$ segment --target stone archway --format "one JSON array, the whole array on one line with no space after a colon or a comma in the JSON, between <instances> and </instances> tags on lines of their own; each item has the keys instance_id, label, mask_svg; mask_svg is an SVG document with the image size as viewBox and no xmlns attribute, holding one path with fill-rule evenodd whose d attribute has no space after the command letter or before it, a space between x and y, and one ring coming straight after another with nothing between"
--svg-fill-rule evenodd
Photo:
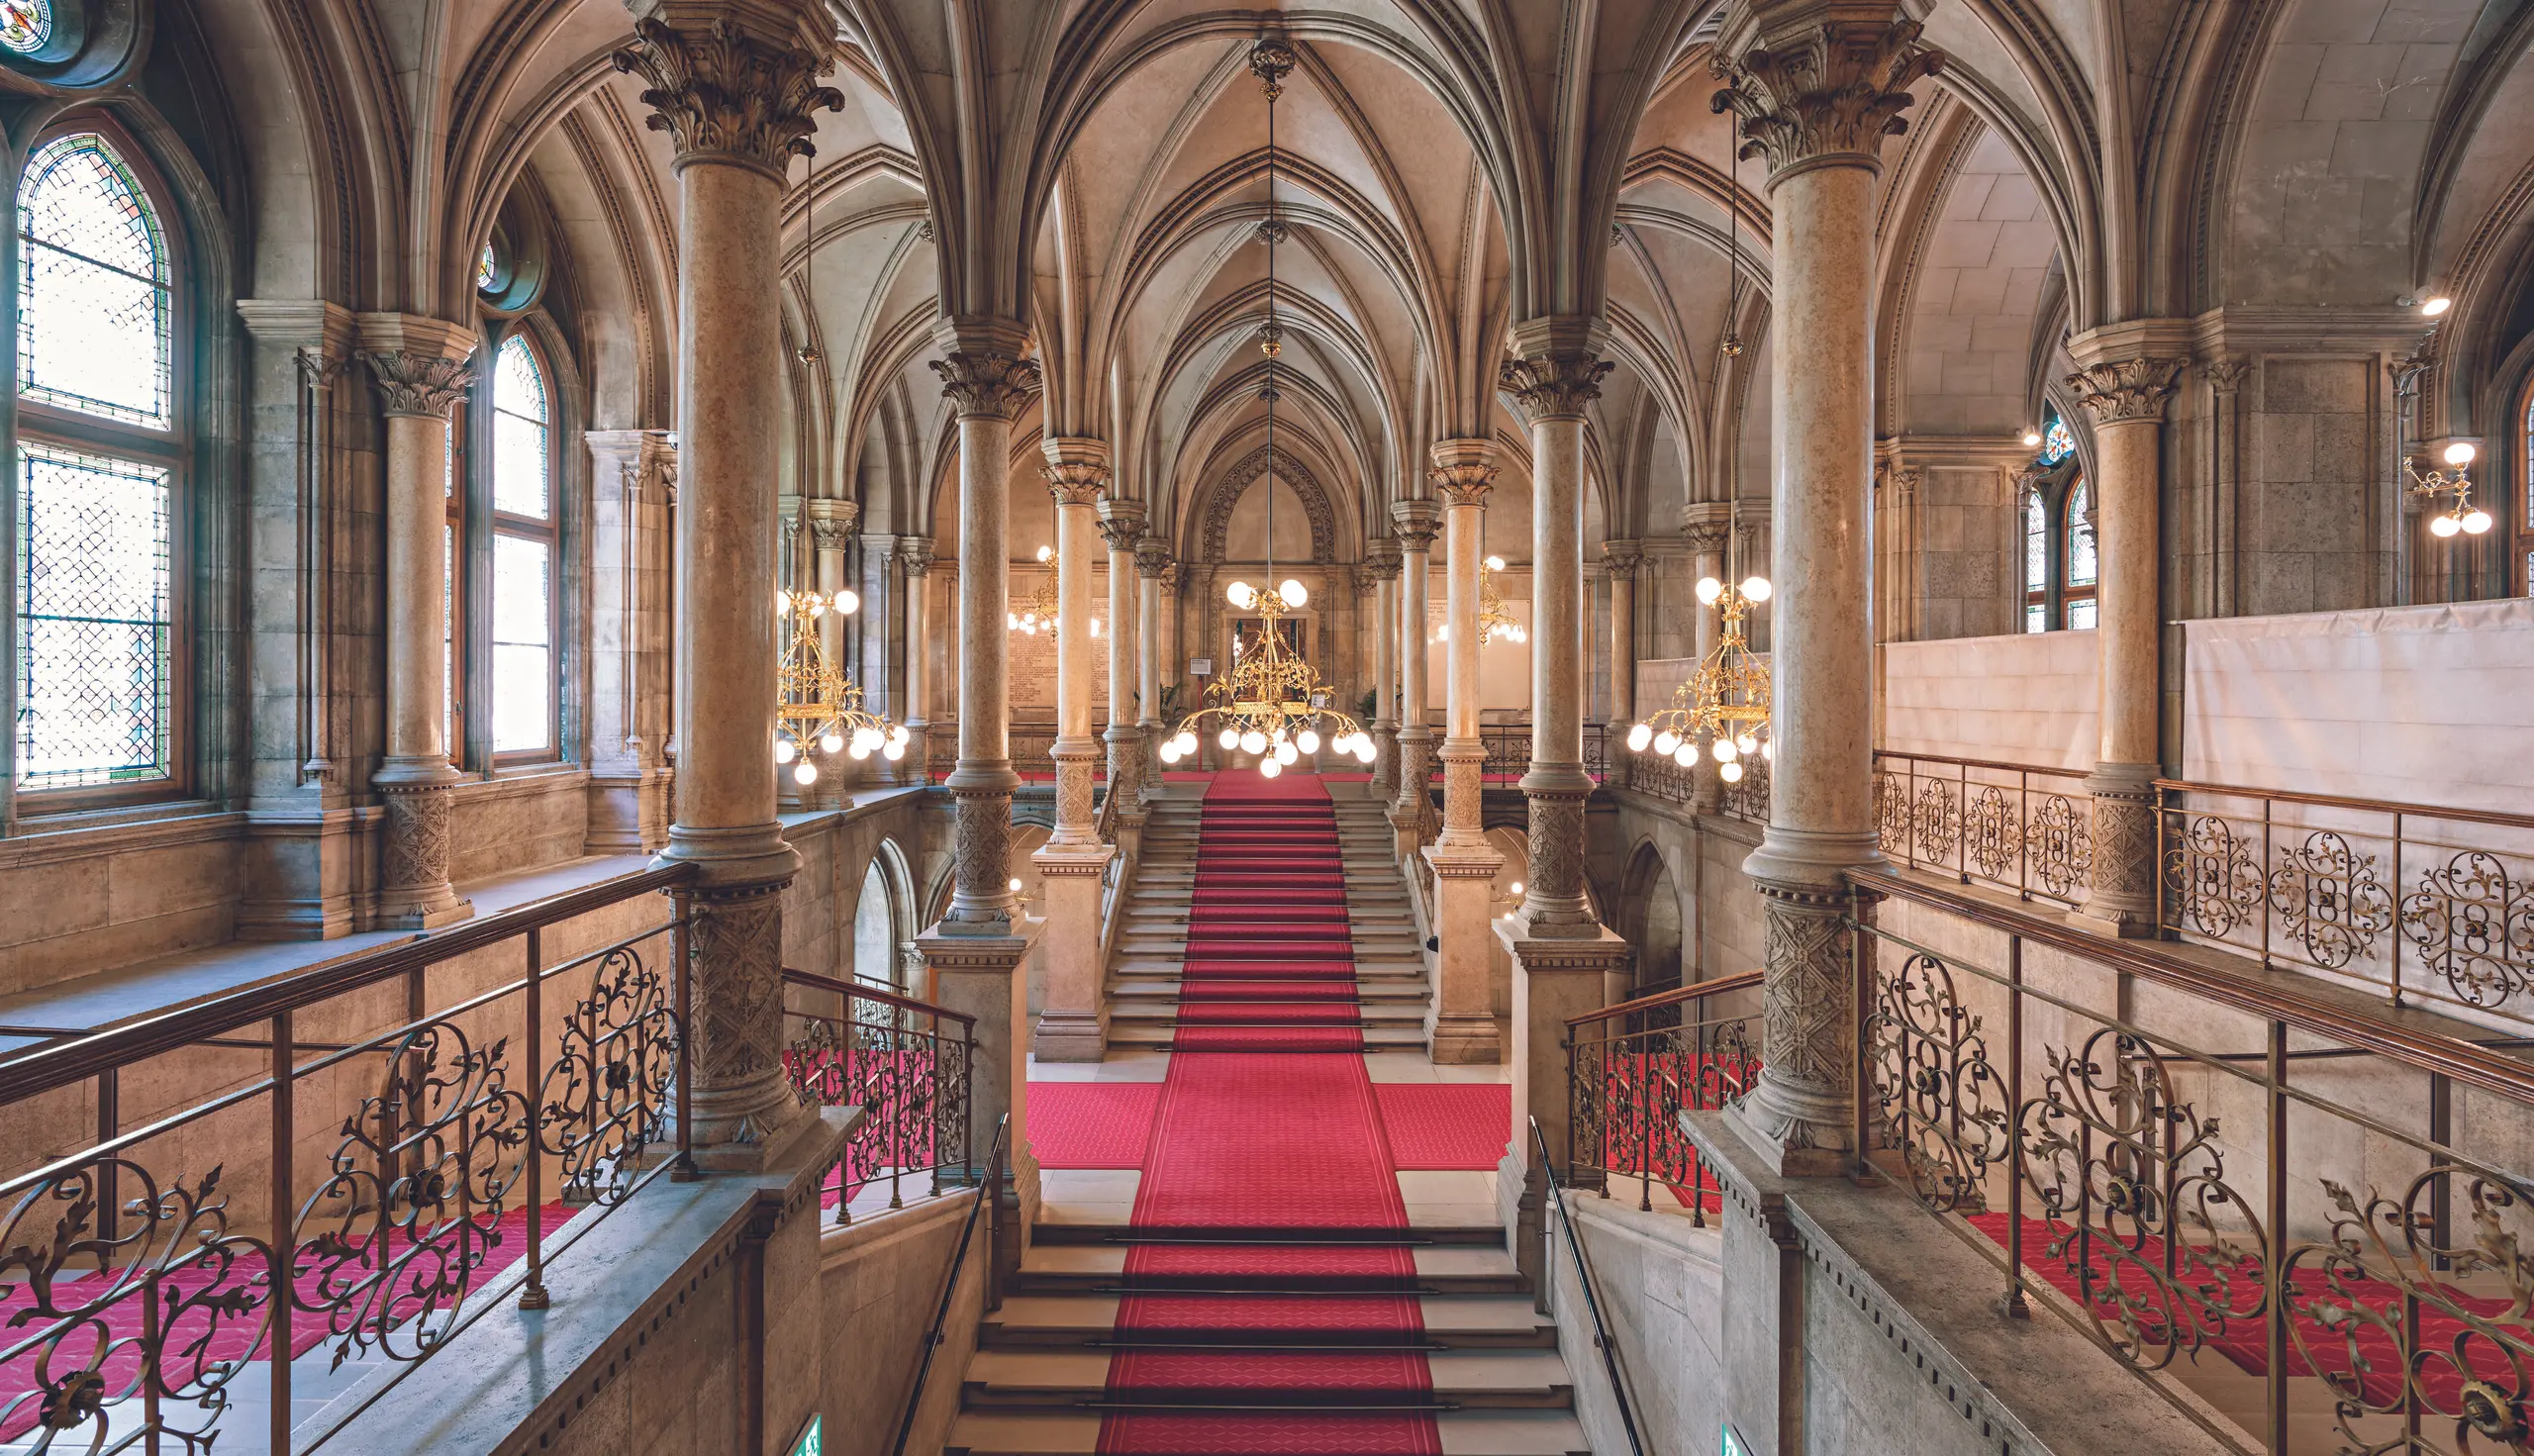
<instances>
[{"instance_id":1,"label":"stone archway","mask_svg":"<svg viewBox=\"0 0 2534 1456\"><path fill-rule=\"evenodd\" d=\"M1677 885L1659 851L1650 840L1639 845L1622 879L1619 903L1621 932L1635 949L1633 993L1637 996L1681 985L1684 972L1684 923Z\"/></svg>"},{"instance_id":2,"label":"stone archway","mask_svg":"<svg viewBox=\"0 0 2534 1456\"><path fill-rule=\"evenodd\" d=\"M1234 509L1249 487L1271 471L1269 448L1263 444L1236 460L1215 483L1198 518L1199 537L1193 559L1210 564L1225 563L1228 528ZM1336 515L1327 490L1303 461L1289 451L1278 447L1273 454L1273 472L1292 490L1304 507L1312 537L1312 563L1324 566L1336 562Z\"/></svg>"}]
</instances>

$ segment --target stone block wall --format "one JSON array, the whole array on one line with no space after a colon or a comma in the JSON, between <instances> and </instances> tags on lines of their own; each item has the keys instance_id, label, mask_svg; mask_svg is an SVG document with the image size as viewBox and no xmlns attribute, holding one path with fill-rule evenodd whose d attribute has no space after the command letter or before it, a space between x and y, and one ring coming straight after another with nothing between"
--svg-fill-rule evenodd
<instances>
[{"instance_id":1,"label":"stone block wall","mask_svg":"<svg viewBox=\"0 0 2534 1456\"><path fill-rule=\"evenodd\" d=\"M1630 1202L1572 1191L1568 1204L1606 1323L1618 1350L1630 1406L1645 1450L1665 1452L1704 1452L1715 1449L1721 1411L1721 1220L1700 1229L1682 1211L1639 1213ZM1561 1245L1552 1245L1550 1305L1576 1387L1578 1416L1595 1451L1625 1451L1627 1443L1606 1370L1596 1349L1592 1319L1572 1260Z\"/></svg>"}]
</instances>

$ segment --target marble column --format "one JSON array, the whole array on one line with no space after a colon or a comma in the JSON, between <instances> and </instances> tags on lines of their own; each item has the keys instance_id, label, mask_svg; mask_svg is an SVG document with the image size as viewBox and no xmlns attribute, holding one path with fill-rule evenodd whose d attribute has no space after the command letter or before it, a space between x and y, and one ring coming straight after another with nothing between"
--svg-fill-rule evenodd
<instances>
[{"instance_id":1,"label":"marble column","mask_svg":"<svg viewBox=\"0 0 2534 1456\"><path fill-rule=\"evenodd\" d=\"M1426 642L1429 584L1429 554L1440 521L1440 508L1432 501L1409 500L1393 503L1392 516L1402 556L1398 629L1401 651L1401 726L1398 731L1399 788L1391 812L1397 857L1404 862L1422 847L1431 814L1430 785L1435 737L1426 721Z\"/></svg>"},{"instance_id":2,"label":"marble column","mask_svg":"<svg viewBox=\"0 0 2534 1456\"><path fill-rule=\"evenodd\" d=\"M1094 771L1102 750L1092 731L1091 687L1097 665L1090 629L1101 499L1110 478L1108 445L1098 439L1059 437L1043 441L1047 478L1055 501L1057 571L1057 735L1051 753L1056 765L1056 816L1050 840L1030 857L1043 882L1045 929L1040 948L1045 974L1044 1008L1033 1034L1033 1051L1043 1061L1098 1061L1105 1051L1107 1023L1101 956L1100 903L1103 873L1118 850L1100 839L1094 810Z\"/></svg>"},{"instance_id":3,"label":"marble column","mask_svg":"<svg viewBox=\"0 0 2534 1456\"><path fill-rule=\"evenodd\" d=\"M1422 851L1437 880L1433 920L1439 947L1435 995L1428 1027L1430 1059L1438 1063L1495 1062L1501 1053L1491 987L1493 884L1504 858L1487 842L1482 825L1483 771L1488 753L1481 738L1480 654L1485 642L1478 627L1486 505L1497 471L1488 439L1439 440L1431 449L1428 480L1443 507L1446 546L1447 733L1439 754L1445 777L1444 822L1437 841Z\"/></svg>"},{"instance_id":4,"label":"marble column","mask_svg":"<svg viewBox=\"0 0 2534 1456\"><path fill-rule=\"evenodd\" d=\"M671 584L675 561L670 526L677 452L666 430L588 432L593 471L589 853L651 853L664 847L672 816L671 779L665 752L670 721Z\"/></svg>"},{"instance_id":5,"label":"marble column","mask_svg":"<svg viewBox=\"0 0 2534 1456\"><path fill-rule=\"evenodd\" d=\"M1533 572L1532 737L1530 764L1520 784L1528 800L1528 859L1520 920L1533 939L1597 939L1603 932L1585 890L1585 805L1595 786L1582 765L1582 724L1586 679L1582 649L1582 534L1586 404L1599 397L1599 381L1613 365L1595 356L1600 326L1590 320L1550 319L1528 322L1513 332L1514 356L1503 364L1501 387L1529 422L1533 453Z\"/></svg>"},{"instance_id":6,"label":"marble column","mask_svg":"<svg viewBox=\"0 0 2534 1456\"><path fill-rule=\"evenodd\" d=\"M1137 637L1139 700L1137 727L1144 740L1145 768L1142 789L1146 803L1162 796L1165 786L1158 763L1151 756L1160 736L1173 727L1163 716L1161 705L1163 689L1163 586L1172 565L1166 545L1148 534L1139 540L1133 553L1139 600Z\"/></svg>"},{"instance_id":7,"label":"marble column","mask_svg":"<svg viewBox=\"0 0 2534 1456\"><path fill-rule=\"evenodd\" d=\"M925 784L927 775L932 646L927 634L931 567L935 558L933 544L929 537L900 536L895 549L906 580L903 638L905 696L903 726L910 730L906 753L898 765L899 784Z\"/></svg>"},{"instance_id":8,"label":"marble column","mask_svg":"<svg viewBox=\"0 0 2534 1456\"><path fill-rule=\"evenodd\" d=\"M1919 46L1919 26L1902 18L1817 22L1809 9L1733 17L1718 51L1732 60L1713 106L1739 117L1741 137L1768 155L1776 268L1775 337L1803 345L1771 349L1773 604L1773 788L1769 825L1745 867L1763 901L1765 957L1763 995L1764 1070L1755 1090L1727 1114L1733 1124L1778 1174L1819 1177L1849 1171L1856 1159L1856 938L1847 922L1861 909L1850 875L1880 865L1871 784L1874 203L1882 138L1901 128L1908 83L1937 69L1942 56Z\"/></svg>"},{"instance_id":9,"label":"marble column","mask_svg":"<svg viewBox=\"0 0 2534 1456\"><path fill-rule=\"evenodd\" d=\"M812 542L808 585L832 603L837 594L849 588L848 546L859 508L856 503L813 498L802 503L803 522ZM885 761L845 759L803 795L821 806L842 805L850 789L869 783L885 768ZM851 670L847 615L830 607L817 623L821 645L829 664L841 670ZM853 672L854 681L869 695L873 685L866 670ZM866 604L868 595L856 591Z\"/></svg>"},{"instance_id":10,"label":"marble column","mask_svg":"<svg viewBox=\"0 0 2534 1456\"><path fill-rule=\"evenodd\" d=\"M1402 552L1397 539L1384 536L1367 549L1366 568L1376 585L1376 606L1371 635L1374 639L1374 675L1376 703L1373 721L1366 726L1374 737L1376 752L1371 789L1376 800L1394 801L1398 790L1398 742L1399 633L1399 581L1402 571Z\"/></svg>"},{"instance_id":11,"label":"marble column","mask_svg":"<svg viewBox=\"0 0 2534 1456\"><path fill-rule=\"evenodd\" d=\"M2160 775L2160 573L2159 568L2160 426L2186 357L2136 351L2170 340L2152 339L2147 326L2127 323L2071 339L2071 352L2083 367L2066 381L2095 420L2094 507L2098 569L2096 641L2099 657L2099 758L2086 785L2093 796L2093 885L2078 922L2101 933L2135 937L2156 934L2158 886L2154 780Z\"/></svg>"},{"instance_id":12,"label":"marble column","mask_svg":"<svg viewBox=\"0 0 2534 1456\"><path fill-rule=\"evenodd\" d=\"M466 919L473 908L455 895L448 878L453 787L463 777L450 761L445 647L441 631L445 573L447 432L450 410L465 398L473 379L469 360L478 340L473 329L418 316L369 313L358 318L363 354L378 382L386 424L386 739L384 760L372 780L385 809L375 925L387 928L428 928Z\"/></svg>"},{"instance_id":13,"label":"marble column","mask_svg":"<svg viewBox=\"0 0 2534 1456\"><path fill-rule=\"evenodd\" d=\"M1109 498L1100 505L1100 530L1108 547L1107 661L1109 708L1106 735L1110 794L1117 801L1120 815L1141 822L1147 735L1137 725L1151 711L1141 706L1150 691L1141 686L1138 675L1145 631L1134 564L1136 547L1143 535L1147 510L1141 501Z\"/></svg>"},{"instance_id":14,"label":"marble column","mask_svg":"<svg viewBox=\"0 0 2534 1456\"><path fill-rule=\"evenodd\" d=\"M715 12L710 25L636 21L636 44L612 55L616 68L639 75L654 127L670 134L679 188L677 376L680 458L678 669L683 682L675 815L663 860L697 867L691 952L693 1140L706 1166L754 1169L777 1157L789 1133L816 1122L791 1090L782 1062L782 892L799 865L777 823L773 740L779 623L772 611L781 385L779 212L789 158L809 152L816 112L840 108L841 95L815 82L834 35L822 10L805 5Z\"/></svg>"},{"instance_id":15,"label":"marble column","mask_svg":"<svg viewBox=\"0 0 2534 1456\"><path fill-rule=\"evenodd\" d=\"M1724 580L1727 573L1727 545L1731 532L1731 506L1720 501L1687 505L1683 514L1685 539L1690 549L1689 584L1709 578ZM1711 815L1721 811L1723 783L1717 776L1712 756L1703 752L1693 770L1693 812ZM1721 615L1715 608L1699 603L1692 608L1694 615L1692 650L1695 661L1703 664L1721 642ZM1667 708L1668 704L1648 704L1648 709Z\"/></svg>"},{"instance_id":16,"label":"marble column","mask_svg":"<svg viewBox=\"0 0 2534 1456\"><path fill-rule=\"evenodd\" d=\"M1611 733L1621 733L1637 717L1634 692L1637 659L1635 628L1636 614L1634 582L1645 561L1636 541L1607 540L1602 563L1608 584L1609 608L1608 625L1609 659L1607 723Z\"/></svg>"}]
</instances>

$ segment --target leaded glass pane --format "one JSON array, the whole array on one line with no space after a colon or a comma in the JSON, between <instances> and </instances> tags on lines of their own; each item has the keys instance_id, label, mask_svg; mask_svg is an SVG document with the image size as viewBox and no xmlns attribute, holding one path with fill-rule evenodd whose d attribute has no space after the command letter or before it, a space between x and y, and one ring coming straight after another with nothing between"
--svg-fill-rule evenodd
<instances>
[{"instance_id":1,"label":"leaded glass pane","mask_svg":"<svg viewBox=\"0 0 2534 1456\"><path fill-rule=\"evenodd\" d=\"M2062 417L2054 411L2048 415L2044 428L2040 461L2045 464L2055 464L2067 458L2075 449L2073 432Z\"/></svg>"},{"instance_id":2,"label":"leaded glass pane","mask_svg":"<svg viewBox=\"0 0 2534 1456\"><path fill-rule=\"evenodd\" d=\"M173 678L170 599L171 502L167 470L30 442L22 445L16 572L20 611L17 648L19 703L16 781L21 789L44 790L163 779L170 774Z\"/></svg>"},{"instance_id":3,"label":"leaded glass pane","mask_svg":"<svg viewBox=\"0 0 2534 1456\"><path fill-rule=\"evenodd\" d=\"M2067 606L2068 627L2073 630L2087 630L2096 627L2096 602L2089 598L2070 602Z\"/></svg>"},{"instance_id":4,"label":"leaded glass pane","mask_svg":"<svg viewBox=\"0 0 2534 1456\"><path fill-rule=\"evenodd\" d=\"M135 178L103 136L82 134L57 139L39 149L22 174L19 213L22 257L19 339L22 394L24 398L161 430L169 425L172 350L167 253L158 222Z\"/></svg>"},{"instance_id":5,"label":"leaded glass pane","mask_svg":"<svg viewBox=\"0 0 2534 1456\"><path fill-rule=\"evenodd\" d=\"M2039 604L2028 604L2025 610L2024 631L2028 633L2039 633L2046 631L2045 608Z\"/></svg>"},{"instance_id":6,"label":"leaded glass pane","mask_svg":"<svg viewBox=\"0 0 2534 1456\"><path fill-rule=\"evenodd\" d=\"M0 47L21 54L32 53L42 49L51 37L53 26L53 12L49 0L0 0Z\"/></svg>"},{"instance_id":7,"label":"leaded glass pane","mask_svg":"<svg viewBox=\"0 0 2534 1456\"><path fill-rule=\"evenodd\" d=\"M2024 582L2027 593L2038 593L2047 589L2047 521L2045 507L2038 492L2027 492L2025 506L2025 563Z\"/></svg>"},{"instance_id":8,"label":"leaded glass pane","mask_svg":"<svg viewBox=\"0 0 2534 1456\"><path fill-rule=\"evenodd\" d=\"M2089 484L2081 476L2070 490L2068 510L2069 546L2068 557L2068 583L2072 588L2096 584L2098 570L2095 531L2090 522L2092 511Z\"/></svg>"},{"instance_id":9,"label":"leaded glass pane","mask_svg":"<svg viewBox=\"0 0 2534 1456\"><path fill-rule=\"evenodd\" d=\"M493 746L497 752L542 749L551 746L554 712L551 642L551 548L544 541L500 534L494 539L493 582Z\"/></svg>"},{"instance_id":10,"label":"leaded glass pane","mask_svg":"<svg viewBox=\"0 0 2534 1456\"><path fill-rule=\"evenodd\" d=\"M480 291L491 291L498 281L498 258L493 244L487 241L479 253L476 269L475 282Z\"/></svg>"},{"instance_id":11,"label":"leaded glass pane","mask_svg":"<svg viewBox=\"0 0 2534 1456\"><path fill-rule=\"evenodd\" d=\"M496 365L494 434L495 507L502 512L543 518L548 514L547 393L538 364L523 337L515 335L499 350Z\"/></svg>"}]
</instances>

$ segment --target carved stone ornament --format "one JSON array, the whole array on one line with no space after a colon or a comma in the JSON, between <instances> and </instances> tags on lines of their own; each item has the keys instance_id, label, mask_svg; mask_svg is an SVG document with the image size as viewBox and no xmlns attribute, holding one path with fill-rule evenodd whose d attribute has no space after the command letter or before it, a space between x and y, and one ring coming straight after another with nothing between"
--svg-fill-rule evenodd
<instances>
[{"instance_id":1,"label":"carved stone ornament","mask_svg":"<svg viewBox=\"0 0 2534 1456\"><path fill-rule=\"evenodd\" d=\"M978 908L1002 905L1007 898L1012 793L1007 789L954 789L954 886L958 903L951 918L961 920L985 919Z\"/></svg>"},{"instance_id":2,"label":"carved stone ornament","mask_svg":"<svg viewBox=\"0 0 2534 1456\"><path fill-rule=\"evenodd\" d=\"M2096 364L2067 376L2066 383L2075 391L2079 402L2088 408L2097 426L2132 421L2160 421L2186 359L2175 357L2141 356Z\"/></svg>"},{"instance_id":3,"label":"carved stone ornament","mask_svg":"<svg viewBox=\"0 0 2534 1456\"><path fill-rule=\"evenodd\" d=\"M2237 393L2250 371L2251 360L2242 358L2231 358L2220 356L2202 361L2201 368L2213 390L2220 396L2231 396Z\"/></svg>"},{"instance_id":4,"label":"carved stone ornament","mask_svg":"<svg viewBox=\"0 0 2534 1456\"><path fill-rule=\"evenodd\" d=\"M1581 899L1584 893L1585 797L1567 792L1527 792L1527 831L1528 857L1527 872L1533 901L1561 902Z\"/></svg>"},{"instance_id":5,"label":"carved stone ornament","mask_svg":"<svg viewBox=\"0 0 2534 1456\"><path fill-rule=\"evenodd\" d=\"M1099 524L1100 532L1112 552L1137 552L1146 531L1146 520L1138 502L1121 502L1109 501ZM1125 505L1137 506L1136 510L1130 512L1114 509Z\"/></svg>"},{"instance_id":6,"label":"carved stone ornament","mask_svg":"<svg viewBox=\"0 0 2534 1456\"><path fill-rule=\"evenodd\" d=\"M1484 507L1498 475L1498 469L1491 459L1458 459L1449 463L1437 463L1428 468L1428 481L1446 507Z\"/></svg>"},{"instance_id":7,"label":"carved stone ornament","mask_svg":"<svg viewBox=\"0 0 2534 1456\"><path fill-rule=\"evenodd\" d=\"M1386 537L1373 541L1366 549L1363 565L1370 578L1377 582L1393 581L1399 577L1403 564L1401 547L1396 539Z\"/></svg>"},{"instance_id":8,"label":"carved stone ornament","mask_svg":"<svg viewBox=\"0 0 2534 1456\"><path fill-rule=\"evenodd\" d=\"M1582 416L1586 404L1600 397L1600 380L1614 367L1613 362L1575 352L1507 359L1500 366L1499 388L1511 398L1528 421Z\"/></svg>"},{"instance_id":9,"label":"carved stone ornament","mask_svg":"<svg viewBox=\"0 0 2534 1456\"><path fill-rule=\"evenodd\" d=\"M905 573L912 578L921 578L927 574L936 558L932 540L927 537L908 536L899 538L895 549Z\"/></svg>"},{"instance_id":10,"label":"carved stone ornament","mask_svg":"<svg viewBox=\"0 0 2534 1456\"><path fill-rule=\"evenodd\" d=\"M808 523L817 550L843 550L852 530L853 520L849 517L841 519L823 517L812 517Z\"/></svg>"},{"instance_id":11,"label":"carved stone ornament","mask_svg":"<svg viewBox=\"0 0 2534 1456\"><path fill-rule=\"evenodd\" d=\"M1440 528L1440 508L1431 502L1411 500L1394 502L1392 511L1395 533L1401 549L1406 552L1428 553Z\"/></svg>"},{"instance_id":12,"label":"carved stone ornament","mask_svg":"<svg viewBox=\"0 0 2534 1456\"><path fill-rule=\"evenodd\" d=\"M1944 52L1920 46L1921 27L1913 21L1838 22L1816 26L1782 47L1749 49L1735 63L1718 59L1713 72L1728 83L1710 97L1711 110L1739 116L1743 158L1766 156L1774 173L1827 156L1861 157L1871 164L1884 137L1904 134L1907 124L1900 114L1914 103L1907 86L1942 69Z\"/></svg>"},{"instance_id":13,"label":"carved stone ornament","mask_svg":"<svg viewBox=\"0 0 2534 1456\"><path fill-rule=\"evenodd\" d=\"M361 355L376 377L384 402L384 413L391 416L416 416L447 420L451 407L464 397L474 381L471 361L399 351L365 352Z\"/></svg>"},{"instance_id":14,"label":"carved stone ornament","mask_svg":"<svg viewBox=\"0 0 2534 1456\"><path fill-rule=\"evenodd\" d=\"M1727 543L1729 532L1727 525L1720 523L1700 523L1684 527L1683 534L1686 545L1693 553L1722 553Z\"/></svg>"},{"instance_id":15,"label":"carved stone ornament","mask_svg":"<svg viewBox=\"0 0 2534 1456\"><path fill-rule=\"evenodd\" d=\"M769 1130L758 1120L764 1089L779 1075L783 1019L781 886L772 886L734 897L698 897L689 947L696 997L692 1024L694 1045L692 1053L700 1138L712 1127L722 1142L756 1142Z\"/></svg>"},{"instance_id":16,"label":"carved stone ornament","mask_svg":"<svg viewBox=\"0 0 2534 1456\"><path fill-rule=\"evenodd\" d=\"M1602 561L1606 575L1612 580L1631 580L1647 564L1647 557L1631 546L1622 546L1617 543L1608 543Z\"/></svg>"},{"instance_id":17,"label":"carved stone ornament","mask_svg":"<svg viewBox=\"0 0 2534 1456\"><path fill-rule=\"evenodd\" d=\"M709 155L736 160L781 176L790 156L812 156L816 113L841 109L841 92L816 82L823 58L805 47L777 45L751 36L721 18L700 35L676 30L653 18L635 22L636 44L611 52L614 69L636 75L646 83L640 100L653 110L645 125L671 134L679 158Z\"/></svg>"},{"instance_id":18,"label":"carved stone ornament","mask_svg":"<svg viewBox=\"0 0 2534 1456\"><path fill-rule=\"evenodd\" d=\"M382 900L400 906L409 902L447 899L453 800L445 785L383 788L382 794L385 822L380 868Z\"/></svg>"},{"instance_id":19,"label":"carved stone ornament","mask_svg":"<svg viewBox=\"0 0 2534 1456\"><path fill-rule=\"evenodd\" d=\"M1147 579L1163 579L1174 567L1167 544L1157 537L1147 536L1135 546L1136 571L1139 577Z\"/></svg>"},{"instance_id":20,"label":"carved stone ornament","mask_svg":"<svg viewBox=\"0 0 2534 1456\"><path fill-rule=\"evenodd\" d=\"M1041 473L1048 483L1055 502L1059 507L1096 507L1108 485L1111 472L1106 462L1083 460L1068 460L1044 466Z\"/></svg>"},{"instance_id":21,"label":"carved stone ornament","mask_svg":"<svg viewBox=\"0 0 2534 1456\"><path fill-rule=\"evenodd\" d=\"M1040 367L1036 361L1002 353L953 351L929 363L932 370L943 380L943 394L952 400L960 417L1015 419L1040 388Z\"/></svg>"}]
</instances>

